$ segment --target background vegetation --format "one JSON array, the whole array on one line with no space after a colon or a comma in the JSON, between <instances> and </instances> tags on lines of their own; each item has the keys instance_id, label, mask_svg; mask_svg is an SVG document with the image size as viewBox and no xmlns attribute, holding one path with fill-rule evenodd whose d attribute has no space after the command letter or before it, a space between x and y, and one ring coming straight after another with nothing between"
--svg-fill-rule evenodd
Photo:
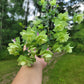
<instances>
[{"instance_id":1,"label":"background vegetation","mask_svg":"<svg viewBox=\"0 0 84 84\"><path fill-rule=\"evenodd\" d=\"M12 82L7 80L11 78L12 81L12 79L15 75L19 68L17 65L16 58L18 58L8 54L7 47L9 42L11 42L11 39L18 36L20 31L22 31L24 27L26 29L27 26L30 25L31 20L30 22L31 17L33 18L38 15L39 15L39 18L42 14L41 11L41 7L37 4L38 2L38 0L4 0L0 0L0 84L7 84L7 83L3 81L8 81L9 84ZM63 56L55 59L60 60L58 62L54 64L55 66L51 67L49 67L53 65L53 63L50 64L44 71L44 75L43 84L76 84L82 84L84 83L83 78L84 80L83 72L84 74L84 62L83 58L84 58L83 54L84 50L84 20L80 25L76 25L78 24L73 25L73 22L70 22L70 27L68 31L70 32L71 37L69 41L71 42L74 47L73 52L72 54L68 54ZM82 0L70 0L67 2L66 2L63 0L58 0L57 2L59 5L59 12L65 13L64 12L67 10L69 13L70 18L72 18L72 15L75 13L73 12L79 13L77 12L82 12L79 8L81 3L84 7L84 1ZM33 9L30 8L31 4ZM3 78L2 76L3 74ZM71 82L72 79L72 83ZM14 76L13 75L14 73ZM6 75L8 76L5 76Z\"/></svg>"}]
</instances>

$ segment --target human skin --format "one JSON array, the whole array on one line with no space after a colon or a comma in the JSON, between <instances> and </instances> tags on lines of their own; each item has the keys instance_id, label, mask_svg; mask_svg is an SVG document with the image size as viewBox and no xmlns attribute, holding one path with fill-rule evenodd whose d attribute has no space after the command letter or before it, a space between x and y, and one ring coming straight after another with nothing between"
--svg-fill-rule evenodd
<instances>
[{"instance_id":1,"label":"human skin","mask_svg":"<svg viewBox=\"0 0 84 84\"><path fill-rule=\"evenodd\" d=\"M12 83L13 84L42 84L42 72L44 68L45 68L47 64L44 60L43 58L40 58L36 56L35 55L36 61L32 67L24 66L22 66L14 79Z\"/></svg>"}]
</instances>

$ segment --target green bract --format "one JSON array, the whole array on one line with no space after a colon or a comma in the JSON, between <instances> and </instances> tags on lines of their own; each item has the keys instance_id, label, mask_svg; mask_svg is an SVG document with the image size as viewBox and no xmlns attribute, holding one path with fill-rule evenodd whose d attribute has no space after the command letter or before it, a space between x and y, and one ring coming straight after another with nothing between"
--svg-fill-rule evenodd
<instances>
[{"instance_id":1,"label":"green bract","mask_svg":"<svg viewBox=\"0 0 84 84\"><path fill-rule=\"evenodd\" d=\"M37 52L37 51L36 47L34 47L30 48L30 50L32 52L30 52L34 57L35 55Z\"/></svg>"},{"instance_id":2,"label":"green bract","mask_svg":"<svg viewBox=\"0 0 84 84\"><path fill-rule=\"evenodd\" d=\"M43 31L40 33L39 34L36 38L36 42L40 45L46 43L48 39L46 34L45 31Z\"/></svg>"},{"instance_id":3,"label":"green bract","mask_svg":"<svg viewBox=\"0 0 84 84\"><path fill-rule=\"evenodd\" d=\"M55 43L52 48L54 52L61 52L62 50L62 45L57 43Z\"/></svg>"},{"instance_id":4,"label":"green bract","mask_svg":"<svg viewBox=\"0 0 84 84\"><path fill-rule=\"evenodd\" d=\"M52 57L52 55L50 54L45 53L44 55L43 53L43 56L45 60L45 61L49 61Z\"/></svg>"},{"instance_id":5,"label":"green bract","mask_svg":"<svg viewBox=\"0 0 84 84\"><path fill-rule=\"evenodd\" d=\"M44 61L49 61L52 57L53 53L49 50L41 50L40 54L38 55L40 55L46 60Z\"/></svg>"},{"instance_id":6,"label":"green bract","mask_svg":"<svg viewBox=\"0 0 84 84\"><path fill-rule=\"evenodd\" d=\"M64 49L66 52L71 53L72 53L72 49L74 48L69 45L71 44L67 44Z\"/></svg>"},{"instance_id":7,"label":"green bract","mask_svg":"<svg viewBox=\"0 0 84 84\"><path fill-rule=\"evenodd\" d=\"M56 0L51 0L50 2L51 6L57 5L56 4Z\"/></svg>"},{"instance_id":8,"label":"green bract","mask_svg":"<svg viewBox=\"0 0 84 84\"><path fill-rule=\"evenodd\" d=\"M26 56L20 55L20 56L17 61L18 61L18 65L23 65L21 66L26 65L30 66L34 63L33 60L35 61L35 60L30 58Z\"/></svg>"},{"instance_id":9,"label":"green bract","mask_svg":"<svg viewBox=\"0 0 84 84\"><path fill-rule=\"evenodd\" d=\"M59 19L64 21L68 21L69 19L68 12L64 12L66 13L60 13L58 16Z\"/></svg>"},{"instance_id":10,"label":"green bract","mask_svg":"<svg viewBox=\"0 0 84 84\"><path fill-rule=\"evenodd\" d=\"M35 31L31 29L29 30L30 29L26 30L28 31L24 30L21 32L19 33L22 35L22 39L26 41L28 43L30 43L34 40L35 36Z\"/></svg>"},{"instance_id":11,"label":"green bract","mask_svg":"<svg viewBox=\"0 0 84 84\"><path fill-rule=\"evenodd\" d=\"M43 29L44 28L43 24L39 24L41 25L38 25L38 29Z\"/></svg>"},{"instance_id":12,"label":"green bract","mask_svg":"<svg viewBox=\"0 0 84 84\"><path fill-rule=\"evenodd\" d=\"M37 19L33 21L33 23L35 26L39 25L42 21L43 20Z\"/></svg>"},{"instance_id":13,"label":"green bract","mask_svg":"<svg viewBox=\"0 0 84 84\"><path fill-rule=\"evenodd\" d=\"M9 42L9 47L8 48L9 54L16 55L14 56L19 55L19 53L22 49L20 43L20 39L17 37L15 41L16 42L10 43ZM13 40L12 39L12 41L13 41Z\"/></svg>"},{"instance_id":14,"label":"green bract","mask_svg":"<svg viewBox=\"0 0 84 84\"><path fill-rule=\"evenodd\" d=\"M63 31L66 26L67 26L67 22L63 21L58 20L60 19L56 19L54 20L55 28L52 30L56 32L57 31Z\"/></svg>"},{"instance_id":15,"label":"green bract","mask_svg":"<svg viewBox=\"0 0 84 84\"><path fill-rule=\"evenodd\" d=\"M57 53L59 53L63 52L70 53L72 52L72 48L74 47L71 47L69 41L68 43L69 35L68 31L69 21L70 21L69 16L67 11L63 13L59 13L58 9L56 8L58 8L58 4L56 4L56 0L49 0L51 1L47 0L48 1L43 0L39 0L38 3L39 6L40 4L41 10L43 12L41 12L39 17L35 18L35 20L30 23L30 26L29 23L27 29L24 30L20 32L21 38L17 38L12 40L13 42L14 43L9 43L8 49L9 53L10 54L19 56L18 60L16 61L18 61L18 65L23 65L21 66L25 65L29 66L29 67L33 65L36 60L35 59L35 55L40 56L38 57L44 58L47 63L57 51ZM83 14L75 14L73 18L73 20L74 22L81 23L82 20L83 22ZM24 26L21 22L20 24L23 28L25 25ZM72 19L71 20L72 22ZM20 40L21 39L21 42Z\"/></svg>"},{"instance_id":16,"label":"green bract","mask_svg":"<svg viewBox=\"0 0 84 84\"><path fill-rule=\"evenodd\" d=\"M46 0L41 0L41 4L43 4L45 1Z\"/></svg>"},{"instance_id":17,"label":"green bract","mask_svg":"<svg viewBox=\"0 0 84 84\"><path fill-rule=\"evenodd\" d=\"M63 32L58 32L53 36L57 39L55 40L58 41L60 43L67 42L68 38L69 40L69 34L65 31L61 31Z\"/></svg>"},{"instance_id":18,"label":"green bract","mask_svg":"<svg viewBox=\"0 0 84 84\"><path fill-rule=\"evenodd\" d=\"M77 14L79 15L75 14L73 20L75 22L76 22L80 24L83 20L83 14Z\"/></svg>"}]
</instances>

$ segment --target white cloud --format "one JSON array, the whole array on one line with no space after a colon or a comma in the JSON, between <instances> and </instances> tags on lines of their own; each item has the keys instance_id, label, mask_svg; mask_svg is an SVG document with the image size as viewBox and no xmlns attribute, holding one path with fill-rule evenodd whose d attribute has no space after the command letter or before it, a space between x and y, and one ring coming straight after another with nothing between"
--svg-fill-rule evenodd
<instances>
[{"instance_id":1,"label":"white cloud","mask_svg":"<svg viewBox=\"0 0 84 84\"><path fill-rule=\"evenodd\" d=\"M69 0L63 0L66 2L71 1Z\"/></svg>"},{"instance_id":2,"label":"white cloud","mask_svg":"<svg viewBox=\"0 0 84 84\"><path fill-rule=\"evenodd\" d=\"M81 2L80 4L80 8L79 8L81 11L82 13L84 10L84 6Z\"/></svg>"}]
</instances>

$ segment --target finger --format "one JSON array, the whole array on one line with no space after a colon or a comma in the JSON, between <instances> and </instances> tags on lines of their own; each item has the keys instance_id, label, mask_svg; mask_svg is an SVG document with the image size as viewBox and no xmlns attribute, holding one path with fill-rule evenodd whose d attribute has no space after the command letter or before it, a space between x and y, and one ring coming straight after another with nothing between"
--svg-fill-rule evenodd
<instances>
[{"instance_id":1,"label":"finger","mask_svg":"<svg viewBox=\"0 0 84 84\"><path fill-rule=\"evenodd\" d=\"M23 50L24 52L26 49L26 45L24 45Z\"/></svg>"},{"instance_id":2,"label":"finger","mask_svg":"<svg viewBox=\"0 0 84 84\"><path fill-rule=\"evenodd\" d=\"M35 55L36 61L39 61L40 60L38 56L37 58L37 55Z\"/></svg>"}]
</instances>

